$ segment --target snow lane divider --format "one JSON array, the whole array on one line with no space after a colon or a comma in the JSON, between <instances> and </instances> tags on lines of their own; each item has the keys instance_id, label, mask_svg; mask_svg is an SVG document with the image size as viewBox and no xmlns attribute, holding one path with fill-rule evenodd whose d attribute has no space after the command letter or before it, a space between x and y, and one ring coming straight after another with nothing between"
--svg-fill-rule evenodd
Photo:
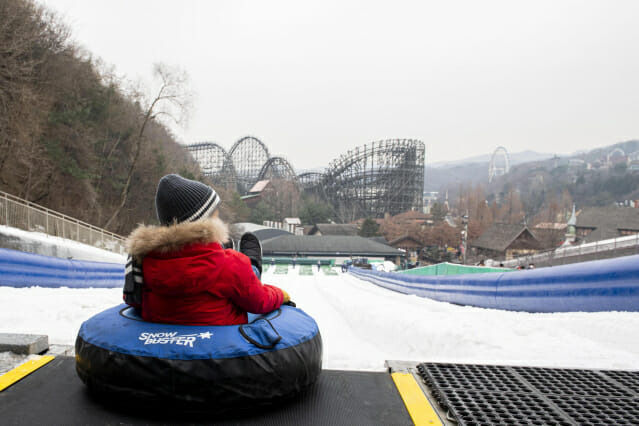
<instances>
[{"instance_id":1,"label":"snow lane divider","mask_svg":"<svg viewBox=\"0 0 639 426\"><path fill-rule=\"evenodd\" d=\"M53 360L54 356L45 355L35 359L29 360L6 373L0 376L0 393L4 390L33 372Z\"/></svg>"},{"instance_id":2,"label":"snow lane divider","mask_svg":"<svg viewBox=\"0 0 639 426\"><path fill-rule=\"evenodd\" d=\"M439 301L491 309L532 312L568 312L639 311L639 254L623 257L527 270L507 272L493 272L459 275L425 276L367 270L351 267L348 271L357 277L382 287L402 293L415 295Z\"/></svg>"},{"instance_id":3,"label":"snow lane divider","mask_svg":"<svg viewBox=\"0 0 639 426\"><path fill-rule=\"evenodd\" d=\"M393 380L415 425L418 426L426 425L431 426L443 425L439 417L412 374L396 372L391 374Z\"/></svg>"},{"instance_id":4,"label":"snow lane divider","mask_svg":"<svg viewBox=\"0 0 639 426\"><path fill-rule=\"evenodd\" d=\"M19 287L30 287L34 286L47 287L91 288L115 288L122 287L124 282L124 265L115 263L84 261L60 258L6 249L0 249L0 286Z\"/></svg>"}]
</instances>

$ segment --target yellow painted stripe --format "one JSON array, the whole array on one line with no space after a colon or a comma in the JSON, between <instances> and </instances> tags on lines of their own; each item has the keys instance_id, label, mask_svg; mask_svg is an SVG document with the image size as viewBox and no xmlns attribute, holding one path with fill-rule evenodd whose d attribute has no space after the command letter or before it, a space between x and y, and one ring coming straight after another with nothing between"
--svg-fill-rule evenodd
<instances>
[{"instance_id":1,"label":"yellow painted stripe","mask_svg":"<svg viewBox=\"0 0 639 426\"><path fill-rule=\"evenodd\" d=\"M44 355L37 359L33 359L26 362L0 376L0 391L2 391L28 375L39 368L53 360L54 356Z\"/></svg>"},{"instance_id":2,"label":"yellow painted stripe","mask_svg":"<svg viewBox=\"0 0 639 426\"><path fill-rule=\"evenodd\" d=\"M439 417L426 396L411 373L391 373L392 377L399 392L413 421L416 426L429 425L427 426L443 425Z\"/></svg>"}]
</instances>

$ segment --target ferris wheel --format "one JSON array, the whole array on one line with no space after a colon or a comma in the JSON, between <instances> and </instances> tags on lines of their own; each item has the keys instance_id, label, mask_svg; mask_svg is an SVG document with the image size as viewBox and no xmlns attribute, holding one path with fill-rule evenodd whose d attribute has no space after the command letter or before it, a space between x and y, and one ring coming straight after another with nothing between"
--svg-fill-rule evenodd
<instances>
[{"instance_id":1,"label":"ferris wheel","mask_svg":"<svg viewBox=\"0 0 639 426\"><path fill-rule=\"evenodd\" d=\"M503 146L498 146L495 150L492 155L490 160L488 174L490 184L495 176L501 176L506 174L509 170L510 166L510 162L509 155L507 151Z\"/></svg>"}]
</instances>

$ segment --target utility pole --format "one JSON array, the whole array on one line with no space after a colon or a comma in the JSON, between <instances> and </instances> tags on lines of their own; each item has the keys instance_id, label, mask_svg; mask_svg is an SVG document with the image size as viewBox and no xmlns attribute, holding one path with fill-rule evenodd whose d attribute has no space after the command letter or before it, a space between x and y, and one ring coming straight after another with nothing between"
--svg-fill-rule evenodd
<instances>
[{"instance_id":1,"label":"utility pole","mask_svg":"<svg viewBox=\"0 0 639 426\"><path fill-rule=\"evenodd\" d=\"M467 256L467 248L468 228L468 209L462 218L462 223L464 226L464 230L462 231L463 243L463 262L464 266L466 264Z\"/></svg>"}]
</instances>

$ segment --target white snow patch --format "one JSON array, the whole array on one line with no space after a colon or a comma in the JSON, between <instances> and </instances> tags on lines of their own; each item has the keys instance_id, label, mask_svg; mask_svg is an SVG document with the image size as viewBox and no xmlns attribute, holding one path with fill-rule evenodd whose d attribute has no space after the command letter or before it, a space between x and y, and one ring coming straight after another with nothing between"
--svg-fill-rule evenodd
<instances>
[{"instance_id":1,"label":"white snow patch","mask_svg":"<svg viewBox=\"0 0 639 426\"><path fill-rule=\"evenodd\" d=\"M377 271L389 272L393 272L397 269L397 265L395 263L388 261L383 261L385 262L378 263L374 263L373 266Z\"/></svg>"},{"instance_id":2,"label":"white snow patch","mask_svg":"<svg viewBox=\"0 0 639 426\"><path fill-rule=\"evenodd\" d=\"M69 249L74 254L73 258L77 260L87 260L101 262L106 262L124 264L126 263L126 255L123 255L89 245L40 232L31 232L11 227L0 225L0 234L6 235L22 241L28 244L38 244L42 245Z\"/></svg>"},{"instance_id":3,"label":"white snow patch","mask_svg":"<svg viewBox=\"0 0 639 426\"><path fill-rule=\"evenodd\" d=\"M636 337L639 327L639 313L619 312L535 314L465 307L402 294L381 288L334 269L339 275L332 276L313 270L313 276L298 275L299 268L289 270L287 275L275 274L273 268L264 274L263 281L280 286L288 292L299 307L315 318L319 326L324 344L323 368L336 369L384 371L384 360L398 360L540 366L545 367L617 369L639 369L639 341ZM93 315L122 301L121 289L16 288L0 287L0 332L39 334L48 334L50 344L73 345L81 323Z\"/></svg>"}]
</instances>

